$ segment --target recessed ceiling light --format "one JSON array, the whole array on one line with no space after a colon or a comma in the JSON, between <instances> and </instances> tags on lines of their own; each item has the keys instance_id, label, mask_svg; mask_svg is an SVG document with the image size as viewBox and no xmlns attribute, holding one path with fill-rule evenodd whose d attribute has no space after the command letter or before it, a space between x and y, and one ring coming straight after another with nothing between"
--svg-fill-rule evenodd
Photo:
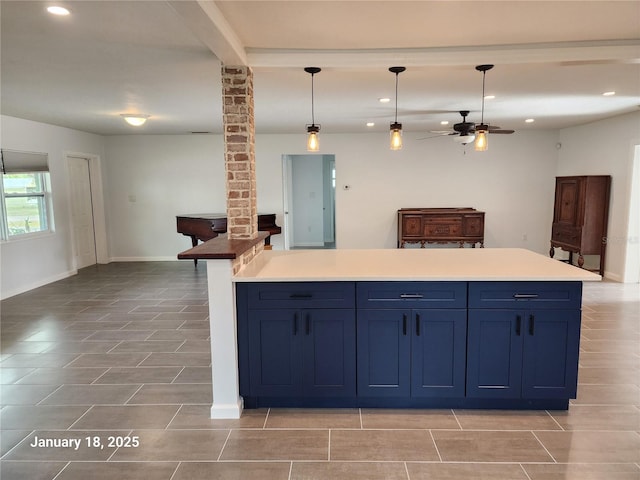
<instances>
[{"instance_id":1,"label":"recessed ceiling light","mask_svg":"<svg viewBox=\"0 0 640 480\"><path fill-rule=\"evenodd\" d=\"M535 119L531 118L529 118L524 121L527 123L531 123L535 122Z\"/></svg>"},{"instance_id":2,"label":"recessed ceiling light","mask_svg":"<svg viewBox=\"0 0 640 480\"><path fill-rule=\"evenodd\" d=\"M367 122L366 125L367 127L371 127L375 126L375 123L373 122Z\"/></svg>"},{"instance_id":3,"label":"recessed ceiling light","mask_svg":"<svg viewBox=\"0 0 640 480\"><path fill-rule=\"evenodd\" d=\"M389 103L391 99L386 97L384 98L380 98L378 99L380 103Z\"/></svg>"},{"instance_id":4,"label":"recessed ceiling light","mask_svg":"<svg viewBox=\"0 0 640 480\"><path fill-rule=\"evenodd\" d=\"M491 100L496 98L495 95L487 95L483 98L486 100Z\"/></svg>"},{"instance_id":5,"label":"recessed ceiling light","mask_svg":"<svg viewBox=\"0 0 640 480\"><path fill-rule=\"evenodd\" d=\"M59 6L50 6L46 8L48 12L54 15L62 16L66 16L70 14L70 11L66 8Z\"/></svg>"},{"instance_id":6,"label":"recessed ceiling light","mask_svg":"<svg viewBox=\"0 0 640 480\"><path fill-rule=\"evenodd\" d=\"M150 116L151 115L139 114L121 114L121 115L125 121L129 124L133 126L142 126L147 120Z\"/></svg>"},{"instance_id":7,"label":"recessed ceiling light","mask_svg":"<svg viewBox=\"0 0 640 480\"><path fill-rule=\"evenodd\" d=\"M444 120L439 123L442 125L448 125L449 123L449 121L445 120Z\"/></svg>"},{"instance_id":8,"label":"recessed ceiling light","mask_svg":"<svg viewBox=\"0 0 640 480\"><path fill-rule=\"evenodd\" d=\"M617 93L614 91L608 91L601 94L604 96L613 96Z\"/></svg>"}]
</instances>

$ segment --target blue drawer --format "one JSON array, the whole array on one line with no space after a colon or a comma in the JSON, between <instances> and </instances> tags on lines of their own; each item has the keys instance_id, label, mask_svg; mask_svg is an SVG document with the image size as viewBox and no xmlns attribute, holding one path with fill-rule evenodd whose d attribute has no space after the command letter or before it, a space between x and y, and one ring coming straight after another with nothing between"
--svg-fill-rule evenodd
<instances>
[{"instance_id":1,"label":"blue drawer","mask_svg":"<svg viewBox=\"0 0 640 480\"><path fill-rule=\"evenodd\" d=\"M467 282L358 282L356 287L358 308L374 309L379 308L466 308L467 302Z\"/></svg>"},{"instance_id":2,"label":"blue drawer","mask_svg":"<svg viewBox=\"0 0 640 480\"><path fill-rule=\"evenodd\" d=\"M507 308L511 309L528 308L581 309L581 302L582 282L565 282L542 281L538 282L469 282L469 308Z\"/></svg>"},{"instance_id":3,"label":"blue drawer","mask_svg":"<svg viewBox=\"0 0 640 480\"><path fill-rule=\"evenodd\" d=\"M263 309L276 308L355 308L355 282L267 282L257 283L236 284L238 288L247 288L247 306L252 309L257 308Z\"/></svg>"}]
</instances>

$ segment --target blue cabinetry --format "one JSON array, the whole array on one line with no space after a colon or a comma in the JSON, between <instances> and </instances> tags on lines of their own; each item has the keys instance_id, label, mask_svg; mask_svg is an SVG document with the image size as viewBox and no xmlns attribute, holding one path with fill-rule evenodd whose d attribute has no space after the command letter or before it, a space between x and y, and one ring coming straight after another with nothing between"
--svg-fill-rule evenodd
<instances>
[{"instance_id":1,"label":"blue cabinetry","mask_svg":"<svg viewBox=\"0 0 640 480\"><path fill-rule=\"evenodd\" d=\"M466 282L398 282L394 283L358 282L357 287L357 345L358 397L464 397L465 384L466 330Z\"/></svg>"},{"instance_id":2,"label":"blue cabinetry","mask_svg":"<svg viewBox=\"0 0 640 480\"><path fill-rule=\"evenodd\" d=\"M479 282L469 284L467 398L544 399L564 399L575 398L576 393L579 349L581 282L576 282Z\"/></svg>"},{"instance_id":3,"label":"blue cabinetry","mask_svg":"<svg viewBox=\"0 0 640 480\"><path fill-rule=\"evenodd\" d=\"M240 391L248 408L263 406L372 406L468 408L567 408L569 399L576 396L582 282L274 282L270 283L237 283L236 290Z\"/></svg>"},{"instance_id":4,"label":"blue cabinetry","mask_svg":"<svg viewBox=\"0 0 640 480\"><path fill-rule=\"evenodd\" d=\"M340 283L318 283L242 284L237 287L239 358L241 381L241 394L248 399L270 398L293 399L298 402L305 398L354 398L356 393L355 322L355 291L353 282Z\"/></svg>"}]
</instances>

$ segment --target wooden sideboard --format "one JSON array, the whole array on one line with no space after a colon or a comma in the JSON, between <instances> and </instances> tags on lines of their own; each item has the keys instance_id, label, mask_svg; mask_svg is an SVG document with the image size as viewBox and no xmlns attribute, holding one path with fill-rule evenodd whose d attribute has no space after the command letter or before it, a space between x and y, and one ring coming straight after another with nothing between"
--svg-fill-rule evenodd
<instances>
[{"instance_id":1,"label":"wooden sideboard","mask_svg":"<svg viewBox=\"0 0 640 480\"><path fill-rule=\"evenodd\" d=\"M405 244L419 243L422 249L429 243L458 243L461 248L468 242L474 249L477 244L484 248L484 212L478 211L472 208L403 208L398 211L398 237L397 244L398 248L404 248Z\"/></svg>"},{"instance_id":2,"label":"wooden sideboard","mask_svg":"<svg viewBox=\"0 0 640 480\"><path fill-rule=\"evenodd\" d=\"M604 275L608 217L611 177L605 174L597 176L576 176L556 177L556 186L551 241L550 256L554 257L554 249L558 247L569 252L569 263L573 263L573 252L578 254L578 266L582 268L584 264L584 255L600 255L598 273Z\"/></svg>"}]
</instances>

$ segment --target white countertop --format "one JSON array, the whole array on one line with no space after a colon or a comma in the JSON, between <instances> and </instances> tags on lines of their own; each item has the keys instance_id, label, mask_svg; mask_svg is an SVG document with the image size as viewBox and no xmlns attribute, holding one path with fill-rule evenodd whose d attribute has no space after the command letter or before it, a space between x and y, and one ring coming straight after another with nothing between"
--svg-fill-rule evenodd
<instances>
[{"instance_id":1,"label":"white countertop","mask_svg":"<svg viewBox=\"0 0 640 480\"><path fill-rule=\"evenodd\" d=\"M332 249L277 251L279 250L264 251L240 272L233 277L234 282L324 281L556 281L600 281L602 276L525 249L509 248L429 248L423 249Z\"/></svg>"}]
</instances>

